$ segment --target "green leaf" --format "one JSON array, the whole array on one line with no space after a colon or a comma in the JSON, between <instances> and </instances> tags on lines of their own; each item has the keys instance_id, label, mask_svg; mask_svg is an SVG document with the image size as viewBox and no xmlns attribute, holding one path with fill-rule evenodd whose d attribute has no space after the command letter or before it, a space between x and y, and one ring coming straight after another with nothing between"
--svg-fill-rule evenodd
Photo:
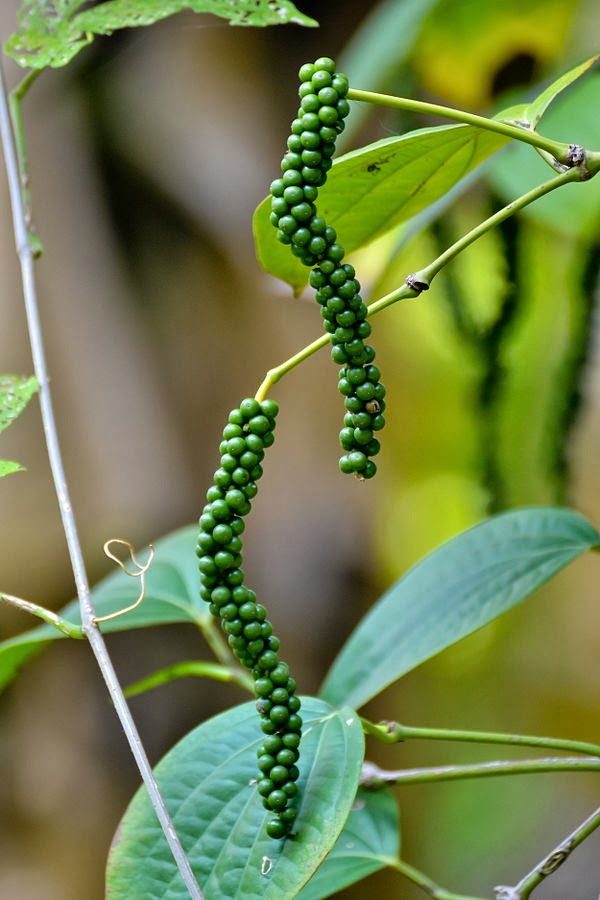
<instances>
[{"instance_id":1,"label":"green leaf","mask_svg":"<svg viewBox=\"0 0 600 900\"><path fill-rule=\"evenodd\" d=\"M387 792L375 792L359 789L354 805L344 828L334 847L303 890L298 895L301 900L318 900L328 897L390 864L398 856L400 847L398 806L393 796Z\"/></svg>"},{"instance_id":2,"label":"green leaf","mask_svg":"<svg viewBox=\"0 0 600 900\"><path fill-rule=\"evenodd\" d=\"M557 96L574 82L585 74L598 60L600 56L596 55L581 64L573 68L562 75L552 83L530 103L526 107L523 119L535 130L547 109Z\"/></svg>"},{"instance_id":3,"label":"green leaf","mask_svg":"<svg viewBox=\"0 0 600 900\"><path fill-rule=\"evenodd\" d=\"M141 605L132 611L102 624L101 628L104 633L182 622L200 623L210 616L206 605L198 599L198 575L195 552L197 526L190 526L175 532L157 542L155 558L146 576L146 595ZM0 643L0 690L11 680L24 662L50 642L64 638L64 634L49 625L42 625L23 634ZM91 592L98 617L126 608L134 602L139 593L139 580L127 576L119 569L99 583ZM61 610L60 616L80 624L79 604L74 601Z\"/></svg>"},{"instance_id":4,"label":"green leaf","mask_svg":"<svg viewBox=\"0 0 600 900\"><path fill-rule=\"evenodd\" d=\"M540 507L511 511L494 517L464 532L435 550L416 565L383 596L359 624L342 649L325 679L321 694L331 704L347 703L359 708L393 682L426 660L483 626L522 601L575 558L600 544L600 535L592 525L575 512L563 508Z\"/></svg>"},{"instance_id":5,"label":"green leaf","mask_svg":"<svg viewBox=\"0 0 600 900\"><path fill-rule=\"evenodd\" d=\"M295 838L283 841L270 839L263 830L267 815L256 789L256 756L262 740L254 702L238 706L202 724L179 742L155 768L157 779L205 899L275 900L296 895L334 845L350 812L355 797L363 759L364 739L358 716L352 709L334 710L319 699L307 697L302 699L302 715L305 723L301 745L298 812ZM144 788L138 791L126 812L113 843L107 869L107 900L183 900L189 896L173 861Z\"/></svg>"},{"instance_id":6,"label":"green leaf","mask_svg":"<svg viewBox=\"0 0 600 900\"><path fill-rule=\"evenodd\" d=\"M96 34L108 35L121 28L146 26L184 10L200 13L210 13L229 20L230 24L261 26L292 23L314 27L319 23L299 12L290 0L108 0L93 7L77 11L87 5L78 0L30 0L20 13L18 30L6 42L4 51L22 66L37 68L65 66L85 46L91 42Z\"/></svg>"},{"instance_id":7,"label":"green leaf","mask_svg":"<svg viewBox=\"0 0 600 900\"><path fill-rule=\"evenodd\" d=\"M24 378L14 375L0 375L0 432L9 427L25 408L33 395L38 389L38 383L35 377Z\"/></svg>"},{"instance_id":8,"label":"green leaf","mask_svg":"<svg viewBox=\"0 0 600 900\"><path fill-rule=\"evenodd\" d=\"M5 460L0 460L0 477L1 477L20 471L24 471L24 467L20 464L18 462Z\"/></svg>"},{"instance_id":9,"label":"green leaf","mask_svg":"<svg viewBox=\"0 0 600 900\"><path fill-rule=\"evenodd\" d=\"M437 200L459 181L507 142L505 137L467 125L450 125L422 129L400 136L386 138L343 156L334 162L326 183L319 192L318 211L337 232L347 254L364 246L413 216ZM269 219L271 200L267 196L255 211L253 225L258 259L265 271L289 283L297 291L307 283L309 270L292 255L289 247L279 243Z\"/></svg>"}]
</instances>

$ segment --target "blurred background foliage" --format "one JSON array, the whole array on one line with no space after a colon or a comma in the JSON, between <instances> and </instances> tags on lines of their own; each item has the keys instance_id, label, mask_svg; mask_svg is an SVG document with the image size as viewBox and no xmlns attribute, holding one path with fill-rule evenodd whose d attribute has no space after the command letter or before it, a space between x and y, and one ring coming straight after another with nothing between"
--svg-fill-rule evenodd
<instances>
[{"instance_id":1,"label":"blurred background foliage","mask_svg":"<svg viewBox=\"0 0 600 900\"><path fill-rule=\"evenodd\" d=\"M320 28L234 29L215 18L183 14L144 31L124 31L94 42L68 69L44 72L25 103L35 223L46 251L38 266L43 320L64 453L92 580L109 571L100 549L108 537L125 537L139 546L197 517L216 461L219 436L228 409L257 388L265 372L319 334L319 318L308 293L295 300L287 287L262 273L254 259L250 217L276 174L296 104L296 70L306 60L333 54L355 87L387 91L486 113L534 95L545 81L599 50L600 12L595 1L391 0L321 4L306 1L298 7L321 22ZM273 392L282 406L278 436L247 534L247 575L266 603L303 692L316 691L334 653L367 606L419 556L495 509L538 503L567 503L600 522L597 326L600 182L567 187L467 250L419 301L396 306L374 320L374 337L390 399L378 477L365 485L337 474L337 435L342 412L328 353L322 353L288 376ZM0 896L45 900L99 900L103 895L103 868L110 837L138 779L86 646L61 643L29 666L0 699ZM596 559L579 561L527 604L422 667L371 705L368 715L416 724L539 733L597 740L599 655ZM403 856L451 889L491 896L493 884L514 882L598 804L597 779L578 774L402 788L398 793L403 823ZM44 452L35 402L3 437L2 455L24 461L29 471L0 484L0 588L58 610L74 593ZM412 222L357 254L356 267L370 299L395 287L463 232L548 174L532 150L508 148L429 219ZM243 698L233 687L182 681L131 702L153 761L198 721ZM0 179L0 370L31 372L4 179ZM191 627L173 626L109 639L119 672L125 684L175 660L209 656ZM600 148L600 75L596 70L559 100L541 127L544 134ZM596 898L600 877L597 835L537 892L547 900ZM368 745L371 758L393 767L499 757L494 751L418 744L381 748ZM355 109L343 148L431 123L406 114ZM382 896L416 900L420 892L384 872L345 894L349 897ZM23 617L2 609L0 638L30 627ZM14 30L17 2L7 0L0 11L1 39ZM21 76L9 63L11 84Z\"/></svg>"}]
</instances>

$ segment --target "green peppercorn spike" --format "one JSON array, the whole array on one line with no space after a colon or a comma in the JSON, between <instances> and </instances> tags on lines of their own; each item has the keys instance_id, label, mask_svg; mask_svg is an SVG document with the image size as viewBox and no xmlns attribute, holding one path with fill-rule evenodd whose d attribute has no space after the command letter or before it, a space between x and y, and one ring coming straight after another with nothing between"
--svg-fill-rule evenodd
<instances>
[{"instance_id":1,"label":"green peppercorn spike","mask_svg":"<svg viewBox=\"0 0 600 900\"><path fill-rule=\"evenodd\" d=\"M326 181L337 137L343 130L350 108L346 97L349 88L348 77L336 71L335 61L322 56L313 63L304 64L299 71L299 90L300 108L292 123L287 152L281 162L282 177L272 182L271 220L280 242L291 247L291 253L312 269L309 282L315 290L325 329L332 336L332 360L341 367L338 388L346 400L345 405L361 422L348 424L339 435L344 454L339 463L341 472L354 474L361 479L372 478L377 469L371 458L379 452L380 446L373 438L373 432L383 426L381 402L386 390L381 383L379 369L373 365L375 350L365 343L371 332L371 325L366 321L367 309L360 295L360 286L352 266L343 262L345 252L332 228L319 216L315 205L319 189ZM344 370L348 364L351 368L351 376ZM229 460L223 468L228 471ZM226 479L219 476L219 484Z\"/></svg>"},{"instance_id":2,"label":"green peppercorn spike","mask_svg":"<svg viewBox=\"0 0 600 900\"><path fill-rule=\"evenodd\" d=\"M219 618L230 648L240 662L253 673L257 703L264 740L258 755L257 767L259 771L257 790L266 809L274 814L265 828L271 838L283 838L291 831L296 812L290 802L296 794L298 750L302 721L299 715L300 702L296 694L296 684L289 674L289 667L279 659L279 641L274 635L264 607L257 602L256 594L244 585L241 535L244 529L243 517L248 514L257 491L256 482L261 478L264 449L273 443L278 404L269 398L260 402L253 398L246 398L229 415L220 446L220 464L215 473L199 523L200 528L197 546L201 598L208 603L211 614ZM296 189L288 186L283 192Z\"/></svg>"}]
</instances>

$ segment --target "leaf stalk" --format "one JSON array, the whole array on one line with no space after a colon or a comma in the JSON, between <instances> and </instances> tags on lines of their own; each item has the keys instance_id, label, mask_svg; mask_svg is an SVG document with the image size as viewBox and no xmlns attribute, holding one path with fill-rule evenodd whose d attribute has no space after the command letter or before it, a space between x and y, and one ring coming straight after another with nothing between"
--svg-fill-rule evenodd
<instances>
[{"instance_id":1,"label":"leaf stalk","mask_svg":"<svg viewBox=\"0 0 600 900\"><path fill-rule=\"evenodd\" d=\"M460 742L543 748L600 757L600 745L589 742L539 736L492 732L407 726L396 722L383 722L375 724L361 717L361 722L365 733L372 736L385 743L391 744L408 740L426 740Z\"/></svg>"},{"instance_id":2,"label":"leaf stalk","mask_svg":"<svg viewBox=\"0 0 600 900\"><path fill-rule=\"evenodd\" d=\"M452 765L395 770L384 770L369 761L364 762L360 781L360 785L367 790L382 790L388 787L407 784L426 783L474 778L566 771L600 771L600 757L561 757L521 760L497 760L476 764Z\"/></svg>"},{"instance_id":3,"label":"leaf stalk","mask_svg":"<svg viewBox=\"0 0 600 900\"><path fill-rule=\"evenodd\" d=\"M0 602L4 601L21 610L35 616L54 627L66 636L76 639L83 639L84 637L81 626L79 624L72 622L37 604L12 595L0 592Z\"/></svg>"},{"instance_id":4,"label":"leaf stalk","mask_svg":"<svg viewBox=\"0 0 600 900\"><path fill-rule=\"evenodd\" d=\"M435 900L484 900L481 898L453 893L440 886L426 875L414 867L402 860L398 858L389 862L389 866L422 889L428 895Z\"/></svg>"},{"instance_id":5,"label":"leaf stalk","mask_svg":"<svg viewBox=\"0 0 600 900\"><path fill-rule=\"evenodd\" d=\"M178 679L186 677L204 677L227 683L233 683L248 691L254 696L254 688L252 678L239 668L229 667L214 663L202 661L183 661L163 668L140 680L128 686L124 692L126 697L133 697Z\"/></svg>"},{"instance_id":6,"label":"leaf stalk","mask_svg":"<svg viewBox=\"0 0 600 900\"><path fill-rule=\"evenodd\" d=\"M459 123L473 126L502 135L507 138L523 142L550 153L560 164L569 165L569 144L556 141L529 130L495 119L489 118L451 107L400 97L350 88L346 97L351 101L369 102L375 105L415 112L419 114L439 116Z\"/></svg>"}]
</instances>

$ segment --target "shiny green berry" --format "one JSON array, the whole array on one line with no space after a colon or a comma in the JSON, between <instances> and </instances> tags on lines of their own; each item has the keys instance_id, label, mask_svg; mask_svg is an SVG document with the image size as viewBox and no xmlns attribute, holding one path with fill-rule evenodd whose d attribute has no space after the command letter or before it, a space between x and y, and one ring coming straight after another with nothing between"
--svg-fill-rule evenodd
<instances>
[{"instance_id":1,"label":"shiny green berry","mask_svg":"<svg viewBox=\"0 0 600 900\"><path fill-rule=\"evenodd\" d=\"M268 836L274 839L282 839L288 834L288 828L287 824L281 821L277 816L269 820L266 825L266 832Z\"/></svg>"}]
</instances>

